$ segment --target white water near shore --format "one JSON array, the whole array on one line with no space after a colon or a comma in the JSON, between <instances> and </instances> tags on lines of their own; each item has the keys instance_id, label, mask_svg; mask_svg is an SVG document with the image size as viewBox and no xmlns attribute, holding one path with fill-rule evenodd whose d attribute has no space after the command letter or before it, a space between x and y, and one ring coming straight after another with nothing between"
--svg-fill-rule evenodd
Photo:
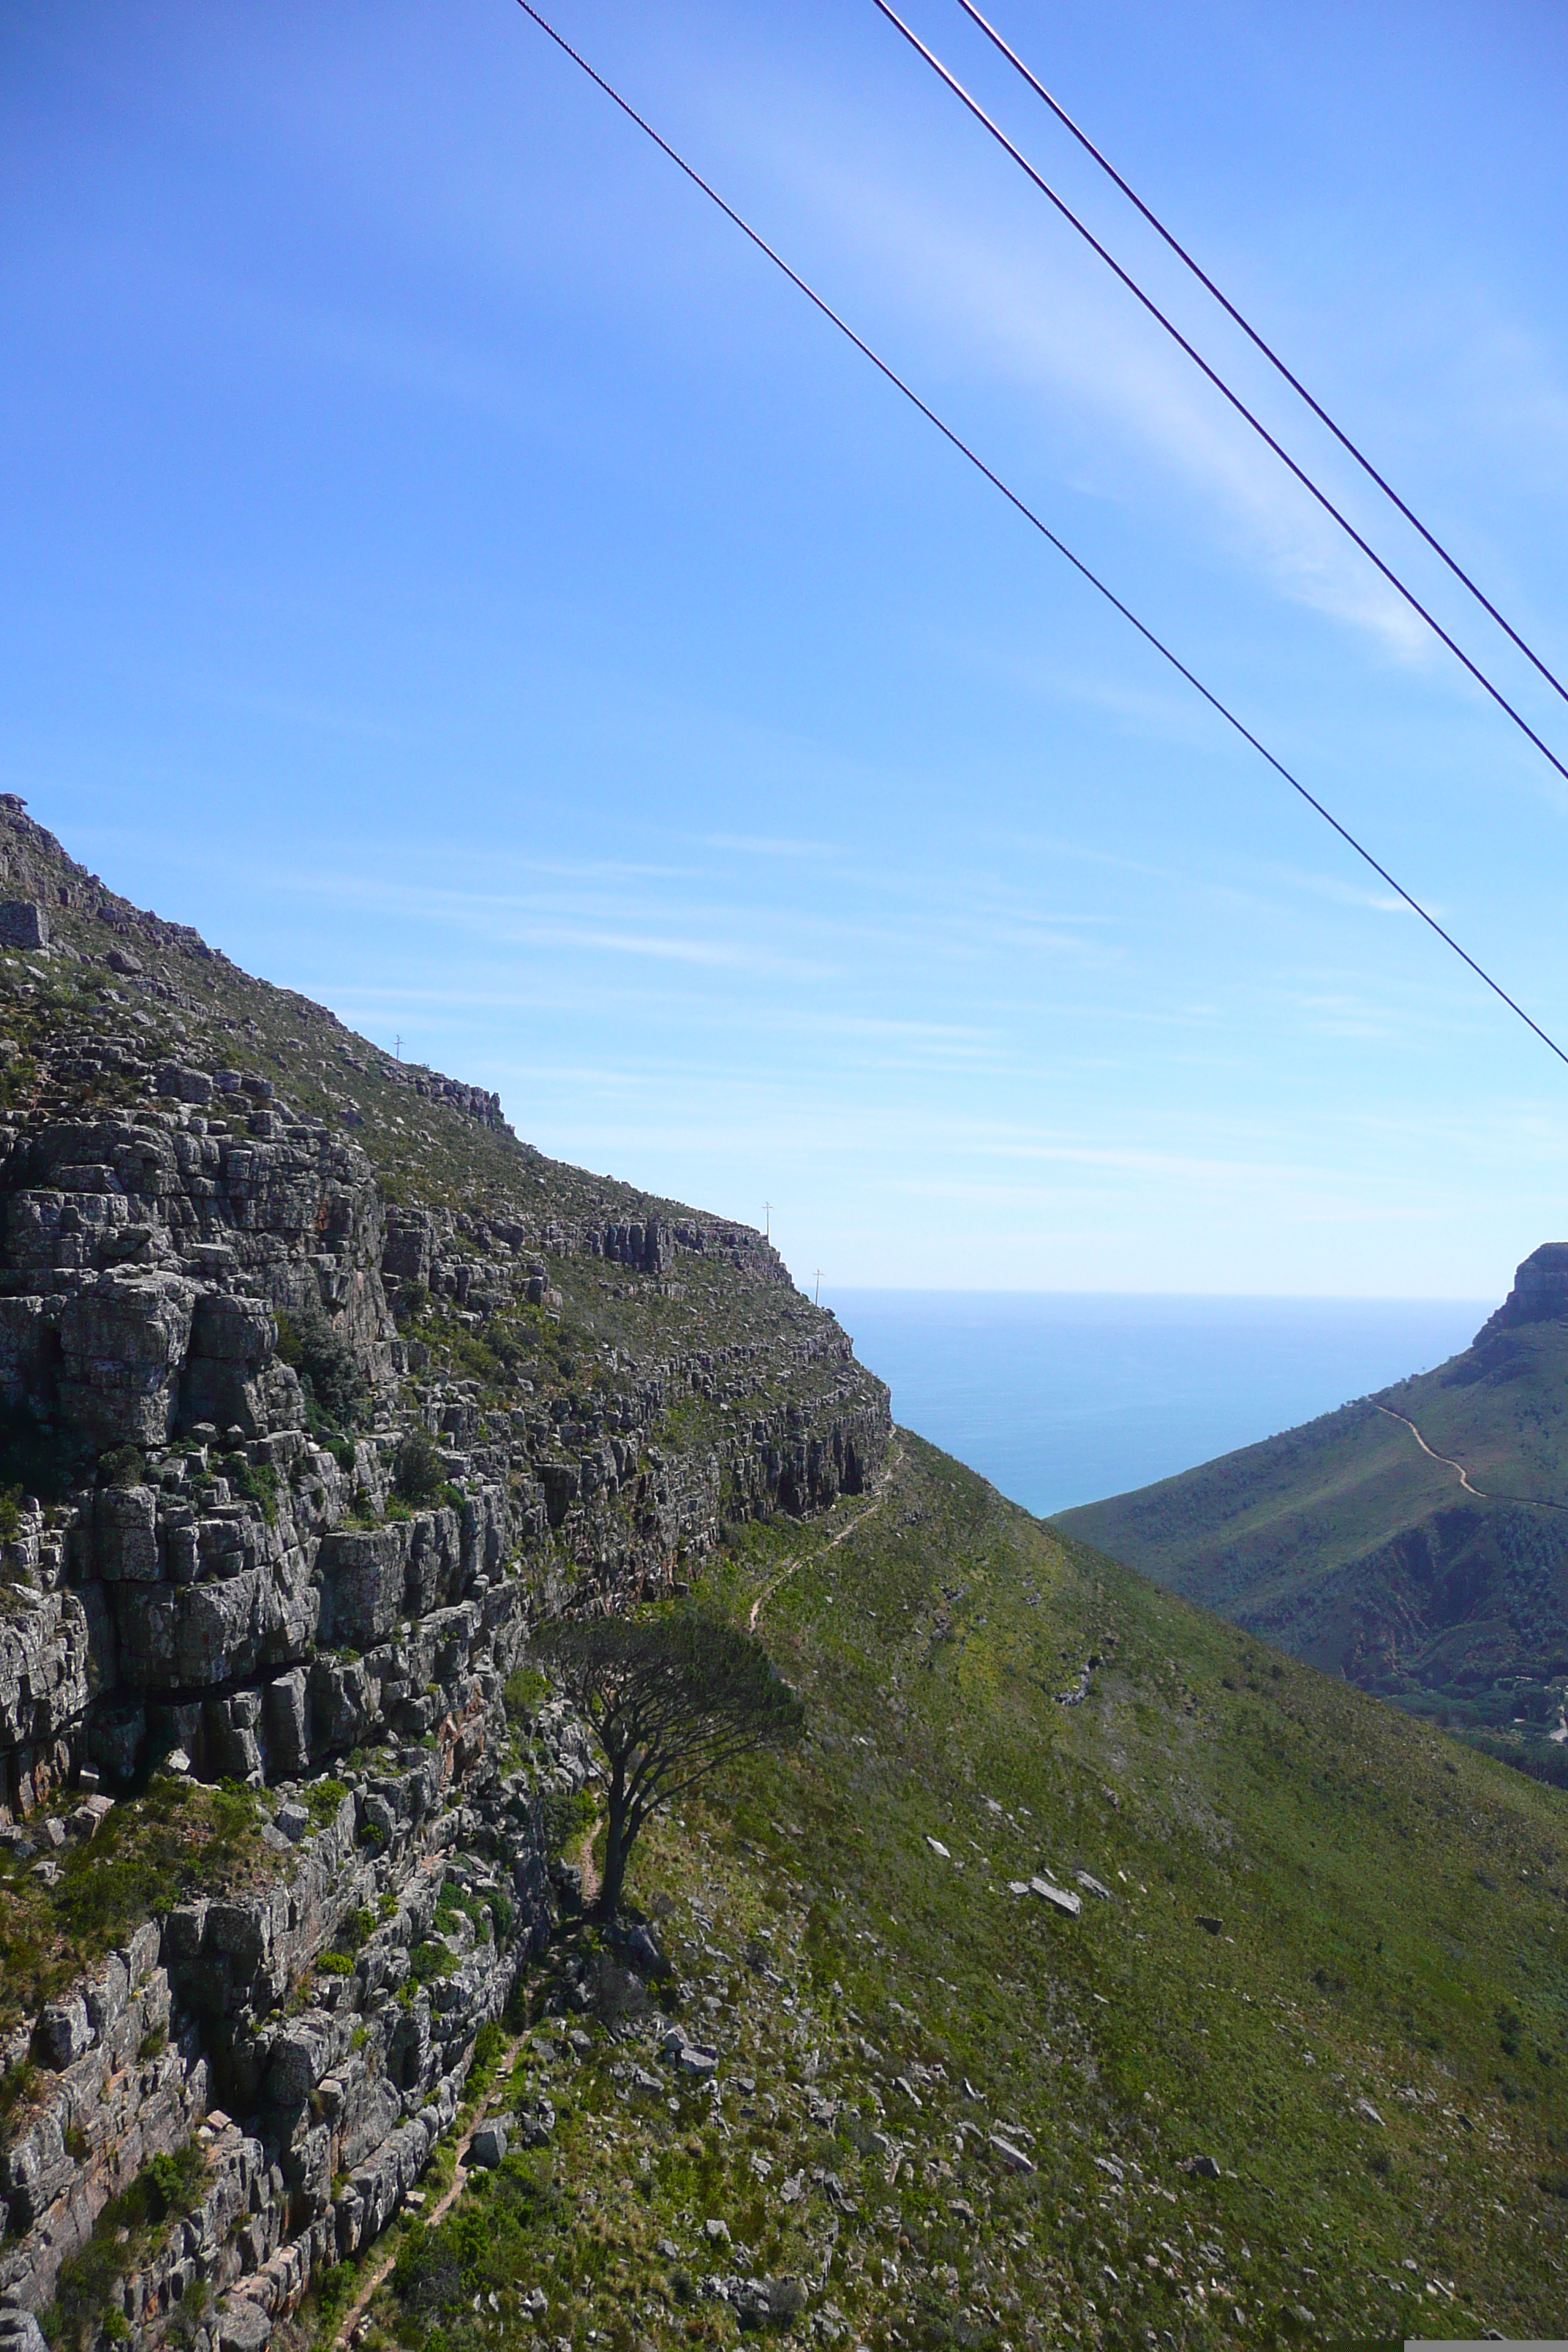
<instances>
[{"instance_id":1,"label":"white water near shore","mask_svg":"<svg viewBox=\"0 0 1568 2352\"><path fill-rule=\"evenodd\" d=\"M822 1294L855 1340L858 1357L891 1383L895 1418L980 1471L1010 1497L1042 1516L1146 1484L1266 1437L1439 1362L1466 1347L1495 1302L1150 1296L1119 1294L953 1292L825 1288Z\"/></svg>"}]
</instances>

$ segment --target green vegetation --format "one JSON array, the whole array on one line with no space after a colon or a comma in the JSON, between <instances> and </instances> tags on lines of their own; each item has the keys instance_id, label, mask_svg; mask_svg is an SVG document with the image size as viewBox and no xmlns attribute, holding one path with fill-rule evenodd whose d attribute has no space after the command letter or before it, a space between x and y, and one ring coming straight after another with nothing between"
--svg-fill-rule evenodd
<instances>
[{"instance_id":1,"label":"green vegetation","mask_svg":"<svg viewBox=\"0 0 1568 2352\"><path fill-rule=\"evenodd\" d=\"M721 2105L676 2074L629 2099L616 2043L597 2035L587 2064L563 2067L546 2033L526 2043L519 2095L548 2079L559 2118L552 2148L519 2154L469 2188L438 2229L408 2231L377 2323L408 2352L478 2352L497 2328L666 2344L736 2341L733 2314L700 2292L710 2272L816 2279L809 2304L852 2345L1070 2345L1215 2347L1468 2334L1552 2335L1564 2305L1568 2161L1568 1811L1563 1799L1056 1536L921 1442L905 1437L903 1463L878 1500L843 1507L843 1540L777 1523L740 1531L707 1581L741 1623L765 1593L760 1631L809 1706L810 1737L796 1751L749 1759L649 1825L632 1859L627 1896L657 1917L676 1973L658 2000L721 2047ZM1010 1886L1034 1875L1080 1897L1078 1917ZM586 1930L560 1957L608 1966ZM1018 2169L990 2143L994 2132L1036 2168Z\"/></svg>"},{"instance_id":2,"label":"green vegetation","mask_svg":"<svg viewBox=\"0 0 1568 2352\"><path fill-rule=\"evenodd\" d=\"M37 2079L37 2068L30 2059L23 2058L8 2065L0 2075L0 2126L4 2126L15 2109L28 2103L34 2095Z\"/></svg>"},{"instance_id":3,"label":"green vegetation","mask_svg":"<svg viewBox=\"0 0 1568 2352\"><path fill-rule=\"evenodd\" d=\"M548 1626L535 1641L535 1654L590 1727L606 1759L604 1853L597 1911L606 1921L616 1918L631 1850L650 1821L717 1771L763 1749L793 1747L804 1734L805 1712L799 1698L779 1675L761 1643L713 1610L691 1606L649 1616L563 1621Z\"/></svg>"},{"instance_id":4,"label":"green vegetation","mask_svg":"<svg viewBox=\"0 0 1568 2352\"><path fill-rule=\"evenodd\" d=\"M298 1372L307 1402L307 1418L313 1433L349 1432L362 1425L368 1414L369 1386L348 1341L341 1339L321 1309L305 1307L278 1314L277 1355Z\"/></svg>"},{"instance_id":5,"label":"green vegetation","mask_svg":"<svg viewBox=\"0 0 1568 2352\"><path fill-rule=\"evenodd\" d=\"M27 1105L38 1085L39 1073L37 1065L30 1056L22 1055L0 1070L0 1108L10 1108Z\"/></svg>"},{"instance_id":6,"label":"green vegetation","mask_svg":"<svg viewBox=\"0 0 1568 2352\"><path fill-rule=\"evenodd\" d=\"M644 1979L616 1927L571 1927L481 2037L465 2097L553 2102L554 2138L473 2179L437 2228L407 2215L367 2344L441 2352L538 2340L614 2347L736 2343L736 2312L703 2290L712 2273L808 2282L809 2342L882 2352L1016 2352L1098 2342L1112 2352L1558 2326L1568 2225L1568 1797L1371 1701L1337 1677L1341 1661L1409 1707L1440 1711L1538 1771L1553 1769L1561 1564L1548 1500L1564 1466L1563 1327L1535 1326L1458 1375L1389 1395L1498 1496L1481 1505L1369 1405L1163 1502L1146 1531L1216 1600L1337 1670L1325 1678L1033 1522L915 1440L885 1486L816 1522L749 1523L757 1497L735 1477L729 1545L700 1577L704 1601L760 1636L805 1706L809 1734L794 1748L734 1759L645 1824L625 1888L672 1965ZM567 1465L614 1451L617 1493L584 1540L569 1518L535 1560L540 1597L599 1575L651 1527L667 1454L727 1443L745 1414L830 1405L844 1371L795 1297L712 1255L649 1273L545 1242L542 1303L486 1295L487 1215L545 1234L681 1213L634 1188L555 1164L430 1094L307 1001L138 931L152 974L137 1049L236 1064L362 1143L393 1199L450 1210L473 1287L463 1304L405 1287L395 1301L413 1381L443 1383L453 1451L525 1428ZM150 1909L268 1868L252 1799L155 1780L45 1888L24 1863L0 1862L0 1962L7 2021L35 2007ZM50 1043L123 1032L96 975L0 958L21 1099L33 1102ZM153 2174L138 2204L111 2210L67 2289L68 2316L118 2335L110 2288L190 2191ZM363 1406L326 1318L285 1321L283 1350L308 1381L310 1426L353 1483ZM454 1944L509 1929L508 1897L451 1878L399 2000L456 2000ZM55 1457L48 1432L0 1432L0 1485L50 1500L92 1481L96 1465ZM658 2057L654 2013L719 2050L718 2093ZM342 2314L363 2266L330 2271L278 2343ZM542 1808L550 1847L580 1846L597 1818L592 1798L555 1795ZM346 1978L390 1890L351 1919L320 1970ZM509 1733L525 1748L545 1692L530 1674L506 1686ZM60 938L102 955L98 891L60 909ZM441 1499L426 1461L397 1484L395 1513ZM0 2105L24 2117L38 2081L24 2062L0 2080ZM686 1363L649 1428L647 1370ZM457 2167L448 2139L424 2176L432 2203ZM105 1069L83 1095L127 1104L136 1090ZM302 1792L321 1824L345 1794L331 1781ZM1082 1903L1077 1917L1024 1886L1034 1876ZM244 1132L245 1106L222 1103L211 1124Z\"/></svg>"},{"instance_id":7,"label":"green vegetation","mask_svg":"<svg viewBox=\"0 0 1568 2352\"><path fill-rule=\"evenodd\" d=\"M540 1801L544 1850L552 1857L559 1856L584 1836L595 1825L599 1812L594 1796L585 1789L571 1792L551 1789Z\"/></svg>"},{"instance_id":8,"label":"green vegetation","mask_svg":"<svg viewBox=\"0 0 1568 2352\"><path fill-rule=\"evenodd\" d=\"M226 1458L221 1466L234 1499L252 1502L259 1506L266 1523L270 1526L276 1523L278 1508L278 1482L276 1470L268 1464L253 1465L244 1454Z\"/></svg>"},{"instance_id":9,"label":"green vegetation","mask_svg":"<svg viewBox=\"0 0 1568 2352\"><path fill-rule=\"evenodd\" d=\"M376 1924L375 1916L367 1906L361 1906L347 1914L338 1928L335 1948L342 1953L352 1956L362 1950L371 1936Z\"/></svg>"},{"instance_id":10,"label":"green vegetation","mask_svg":"<svg viewBox=\"0 0 1568 2352\"><path fill-rule=\"evenodd\" d=\"M156 2154L142 2168L127 2189L106 2202L86 2248L63 2266L54 2302L42 2316L47 2343L66 2352L88 2352L103 2335L112 2341L128 2340L131 2332L122 2314L110 2301L116 2283L150 2260L165 2242L174 2223L198 2205L206 2186L206 2162L200 2147L193 2140L174 2154Z\"/></svg>"},{"instance_id":11,"label":"green vegetation","mask_svg":"<svg viewBox=\"0 0 1568 2352\"><path fill-rule=\"evenodd\" d=\"M420 1426L408 1432L399 1444L395 1457L395 1478L397 1493L406 1502L416 1505L433 1502L441 1493L446 1483L446 1472L440 1453L429 1433Z\"/></svg>"},{"instance_id":12,"label":"green vegetation","mask_svg":"<svg viewBox=\"0 0 1568 2352\"><path fill-rule=\"evenodd\" d=\"M570 2261L580 2244L574 2205L553 2181L548 2158L530 2166L515 2159L495 2176L482 2177L436 2230L411 2230L400 2244L394 2273L394 2292L424 2352L452 2352L471 2339L463 2316L474 2295L505 2292L509 2306L516 2307L517 2281L533 2273L542 2246ZM601 2242L595 2269L603 2269L605 2250Z\"/></svg>"},{"instance_id":13,"label":"green vegetation","mask_svg":"<svg viewBox=\"0 0 1568 2352\"><path fill-rule=\"evenodd\" d=\"M91 1842L65 1849L58 1885L47 1888L10 1853L0 1855L0 2031L28 2016L103 1952L124 1940L149 1916L163 1913L189 1894L228 1892L267 1875L268 1860L258 1836L264 1817L254 1793L237 1783L211 1788L156 1774L143 1795L116 1804Z\"/></svg>"},{"instance_id":14,"label":"green vegetation","mask_svg":"<svg viewBox=\"0 0 1568 2352\"><path fill-rule=\"evenodd\" d=\"M335 1817L340 1807L350 1792L345 1783L334 1778L329 1777L312 1783L305 1791L305 1800L314 1825L323 1828Z\"/></svg>"},{"instance_id":15,"label":"green vegetation","mask_svg":"<svg viewBox=\"0 0 1568 2352\"><path fill-rule=\"evenodd\" d=\"M146 1475L145 1458L140 1447L132 1444L123 1444L109 1449L100 1456L97 1472L98 1485L106 1487L130 1487L142 1484Z\"/></svg>"},{"instance_id":16,"label":"green vegetation","mask_svg":"<svg viewBox=\"0 0 1568 2352\"><path fill-rule=\"evenodd\" d=\"M423 1427L416 1427L404 1437L397 1449L395 1466L395 1492L404 1503L416 1507L448 1502L460 1508L464 1496L447 1480L445 1464L436 1442Z\"/></svg>"},{"instance_id":17,"label":"green vegetation","mask_svg":"<svg viewBox=\"0 0 1568 2352\"><path fill-rule=\"evenodd\" d=\"M448 1878L444 1881L437 1897L434 1924L437 1935L450 1934L458 1916L467 1916L473 1924L479 1941L489 1941L493 1932L492 1914L489 1903L482 1897L471 1894L457 1881Z\"/></svg>"},{"instance_id":18,"label":"green vegetation","mask_svg":"<svg viewBox=\"0 0 1568 2352\"><path fill-rule=\"evenodd\" d=\"M1296 1654L1445 1727L1480 1737L1489 1751L1563 1786L1563 1743L1552 1741L1568 1696L1568 1322L1512 1320L1500 1312L1466 1351L1443 1367L1283 1434L1150 1487L1060 1515L1060 1527Z\"/></svg>"},{"instance_id":19,"label":"green vegetation","mask_svg":"<svg viewBox=\"0 0 1568 2352\"><path fill-rule=\"evenodd\" d=\"M514 1730L528 1730L532 1727L539 1706L551 1695L548 1681L536 1668L516 1669L509 1677L504 1686L503 1700L508 1719Z\"/></svg>"}]
</instances>

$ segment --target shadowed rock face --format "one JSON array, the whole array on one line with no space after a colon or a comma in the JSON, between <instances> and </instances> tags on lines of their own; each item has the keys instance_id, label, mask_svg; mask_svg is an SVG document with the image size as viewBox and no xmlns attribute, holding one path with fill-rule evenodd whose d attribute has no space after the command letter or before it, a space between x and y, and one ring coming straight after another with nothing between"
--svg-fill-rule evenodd
<instances>
[{"instance_id":1,"label":"shadowed rock face","mask_svg":"<svg viewBox=\"0 0 1568 2352\"><path fill-rule=\"evenodd\" d=\"M1568 1243L1544 1244L1519 1265L1510 1296L1477 1335L1476 1346L1480 1347L1492 1334L1521 1326L1550 1320L1568 1321Z\"/></svg>"},{"instance_id":2,"label":"shadowed rock face","mask_svg":"<svg viewBox=\"0 0 1568 2352\"><path fill-rule=\"evenodd\" d=\"M391 1062L319 1008L247 979L187 929L128 907L0 794L0 891L32 913L0 917L0 1438L40 1467L0 1538L0 1831L12 1840L88 1839L153 1759L272 1793L247 1883L228 1896L180 1902L0 2043L0 2067L32 2054L42 2077L0 2141L0 2297L41 2309L102 2208L148 2158L203 2135L207 2184L195 2214L122 2292L135 2341L155 2345L191 2284L250 2291L221 2321L236 2343L296 2305L312 2271L357 2251L393 2215L455 2114L476 2036L552 1926L542 1801L580 1788L591 1767L584 1734L557 1705L537 1709L521 1765L500 1694L542 1612L608 1609L682 1585L731 1517L816 1510L868 1486L890 1434L887 1395L757 1233L663 1202L637 1209L515 1142L493 1094ZM353 1429L327 1425L305 1351L279 1352L284 1319L328 1348L355 1394ZM387 1137L416 1119L424 1146L479 1172L413 1202ZM396 1465L412 1433L434 1448L438 1490L399 1500ZM447 1871L489 1916L436 1907ZM302 2009L301 1980L338 1944Z\"/></svg>"},{"instance_id":3,"label":"shadowed rock face","mask_svg":"<svg viewBox=\"0 0 1568 2352\"><path fill-rule=\"evenodd\" d=\"M63 1300L58 1315L62 1375L51 1396L47 1389L26 1401L42 1417L54 1414L101 1448L125 1443L145 1446L162 1445L170 1436L190 1338L195 1294L193 1285L170 1272L116 1268Z\"/></svg>"}]
</instances>

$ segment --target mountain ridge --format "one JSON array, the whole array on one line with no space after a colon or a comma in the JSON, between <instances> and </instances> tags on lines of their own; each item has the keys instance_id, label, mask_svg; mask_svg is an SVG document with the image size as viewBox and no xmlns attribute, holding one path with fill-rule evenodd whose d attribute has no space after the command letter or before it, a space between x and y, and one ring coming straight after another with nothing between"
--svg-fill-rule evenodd
<instances>
[{"instance_id":1,"label":"mountain ridge","mask_svg":"<svg viewBox=\"0 0 1568 2352\"><path fill-rule=\"evenodd\" d=\"M1057 1523L1315 1663L1399 1703L1469 1730L1526 1734L1511 1743L1544 1768L1568 1674L1568 1244L1545 1244L1522 1261L1508 1297L1482 1324L1470 1346L1445 1363L1299 1427L1142 1489L1060 1514Z\"/></svg>"},{"instance_id":2,"label":"mountain ridge","mask_svg":"<svg viewBox=\"0 0 1568 2352\"><path fill-rule=\"evenodd\" d=\"M88 877L13 799L0 812L0 2350L324 2352L351 2315L361 2352L479 2352L530 2340L668 2352L754 2336L874 2352L1225 2347L1444 2330L1549 2332L1568 2273L1568 1823L1563 1800L1058 1533L889 1420L888 1391L753 1229L548 1159L510 1133L494 1095L407 1066ZM759 1633L807 1706L806 1740L693 1791L635 1851L626 1919L587 1923L601 1771L588 1732L532 1664L531 1629L552 1615L677 1606L689 1592Z\"/></svg>"}]
</instances>

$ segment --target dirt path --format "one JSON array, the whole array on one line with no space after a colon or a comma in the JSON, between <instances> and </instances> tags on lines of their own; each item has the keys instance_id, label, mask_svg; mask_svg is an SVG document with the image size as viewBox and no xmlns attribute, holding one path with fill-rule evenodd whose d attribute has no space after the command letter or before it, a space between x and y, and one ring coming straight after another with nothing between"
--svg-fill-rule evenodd
<instances>
[{"instance_id":1,"label":"dirt path","mask_svg":"<svg viewBox=\"0 0 1568 2352\"><path fill-rule=\"evenodd\" d=\"M1489 1493L1475 1486L1462 1465L1449 1457L1443 1456L1430 1446L1415 1423L1404 1415L1373 1402L1375 1409L1399 1423L1409 1430L1417 1444L1429 1458L1455 1470L1464 1491L1477 1499L1493 1499L1531 1507L1557 1511L1568 1510L1568 1504L1521 1496L1505 1493Z\"/></svg>"},{"instance_id":2,"label":"dirt path","mask_svg":"<svg viewBox=\"0 0 1568 2352\"><path fill-rule=\"evenodd\" d=\"M901 1456L899 1448L890 1448L879 1486L873 1496L858 1513L826 1541L810 1552L798 1555L766 1586L752 1605L748 1618L748 1630L754 1632L761 1613L765 1604L799 1567L824 1557L855 1532L881 1507L891 1488L895 1470Z\"/></svg>"},{"instance_id":3,"label":"dirt path","mask_svg":"<svg viewBox=\"0 0 1568 2352\"><path fill-rule=\"evenodd\" d=\"M1423 1451L1432 1459L1455 1470L1464 1490L1478 1499L1492 1499L1472 1485L1467 1472L1459 1463L1438 1454L1429 1445L1415 1423L1405 1416L1374 1402L1375 1409L1399 1423L1409 1430Z\"/></svg>"},{"instance_id":4,"label":"dirt path","mask_svg":"<svg viewBox=\"0 0 1568 2352\"><path fill-rule=\"evenodd\" d=\"M824 1544L791 1561L754 1601L747 1623L753 1632L765 1602L801 1565L822 1557L843 1542L880 1507L890 1489L900 1454L896 1448L889 1453L878 1489L863 1508ZM422 2217L425 2227L433 2228L444 2217L466 2185L463 2160L476 2130L500 2102L499 2085L509 2074L525 2036L520 2034L508 2046L496 2069L496 2080L458 2143L453 2181L434 2208ZM351 2337L374 2294L394 2269L395 2251L390 2251L368 2273L331 2340L331 2352L347 2352ZM586 1832L578 1856L585 1910L598 1892L598 1875L592 1852L594 1832Z\"/></svg>"},{"instance_id":5,"label":"dirt path","mask_svg":"<svg viewBox=\"0 0 1568 2352\"><path fill-rule=\"evenodd\" d=\"M594 1827L585 1832L577 1851L576 1859L582 1876L582 1896L584 1916L590 1912L599 1895L602 1880L594 1854L594 1848L598 1828L603 1822L595 1822Z\"/></svg>"},{"instance_id":6,"label":"dirt path","mask_svg":"<svg viewBox=\"0 0 1568 2352\"><path fill-rule=\"evenodd\" d=\"M526 2035L519 2035L509 2043L496 2068L496 2077L458 2144L453 2181L432 2210L422 2216L424 2226L430 2229L440 2221L467 2184L462 2162L477 2129L504 2101L500 2090ZM395 2263L395 2248L385 2253L362 2283L331 2342L332 2352L346 2352L350 2338L377 2290L389 2275Z\"/></svg>"}]
</instances>

